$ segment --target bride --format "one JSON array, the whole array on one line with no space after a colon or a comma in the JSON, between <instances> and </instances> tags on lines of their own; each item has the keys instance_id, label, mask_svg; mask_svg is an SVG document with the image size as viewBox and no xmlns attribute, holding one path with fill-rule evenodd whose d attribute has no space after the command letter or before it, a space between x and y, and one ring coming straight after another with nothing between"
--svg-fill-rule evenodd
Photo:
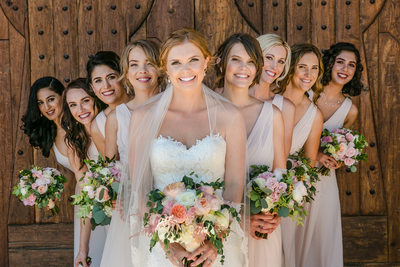
<instances>
[{"instance_id":1,"label":"bride","mask_svg":"<svg viewBox=\"0 0 400 267\"><path fill-rule=\"evenodd\" d=\"M167 185L181 180L183 174L193 172L197 173L202 181L211 182L219 178L224 179L225 183L224 199L236 203L241 203L243 197L245 176L245 153L246 135L244 121L238 109L202 84L211 56L204 38L192 29L184 29L173 32L162 46L160 58L161 68L168 77L169 83L165 92L155 97L132 113L130 128L130 170L131 176L122 186L116 210L113 217L103 256L102 266L183 266L182 259L194 260L191 266L196 266L202 263L204 267L221 265L216 249L207 241L191 254L177 243L171 243L169 254L164 251L160 243L155 246L152 253L149 252L150 238L143 234L143 217L146 207L146 193L155 188L162 190ZM233 221L231 233L224 243L225 266L246 266L246 261L243 229Z\"/></svg>"}]
</instances>

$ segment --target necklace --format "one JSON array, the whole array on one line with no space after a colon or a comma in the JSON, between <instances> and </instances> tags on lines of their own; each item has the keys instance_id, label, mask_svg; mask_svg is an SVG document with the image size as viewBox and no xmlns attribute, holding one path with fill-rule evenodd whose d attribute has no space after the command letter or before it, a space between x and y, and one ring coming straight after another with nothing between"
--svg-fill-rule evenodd
<instances>
[{"instance_id":1,"label":"necklace","mask_svg":"<svg viewBox=\"0 0 400 267\"><path fill-rule=\"evenodd\" d=\"M324 104L331 107L336 107L336 106L341 104L343 101L340 97L332 103L328 102L326 96L324 92L321 93L322 98L320 99L322 99Z\"/></svg>"}]
</instances>

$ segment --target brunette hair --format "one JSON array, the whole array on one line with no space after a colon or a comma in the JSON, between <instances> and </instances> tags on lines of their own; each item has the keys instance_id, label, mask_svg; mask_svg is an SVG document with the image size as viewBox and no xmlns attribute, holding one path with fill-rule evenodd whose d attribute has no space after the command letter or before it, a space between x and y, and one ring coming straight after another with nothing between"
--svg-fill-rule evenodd
<instances>
[{"instance_id":1,"label":"brunette hair","mask_svg":"<svg viewBox=\"0 0 400 267\"><path fill-rule=\"evenodd\" d=\"M283 80L289 71L291 55L291 51L290 47L286 41L284 41L282 37L276 34L272 33L268 33L260 36L256 38L259 43L264 56L272 47L277 46L283 46L287 53L284 69L284 70L281 74L274 82L279 86L280 81Z\"/></svg>"},{"instance_id":2,"label":"brunette hair","mask_svg":"<svg viewBox=\"0 0 400 267\"><path fill-rule=\"evenodd\" d=\"M99 51L93 57L89 59L86 66L88 83L91 84L92 82L92 73L96 66L105 65L112 69L120 74L121 74L120 65L120 59L118 55L114 52L110 51Z\"/></svg>"},{"instance_id":3,"label":"brunette hair","mask_svg":"<svg viewBox=\"0 0 400 267\"><path fill-rule=\"evenodd\" d=\"M356 69L353 77L351 81L345 84L342 89L342 94L347 94L351 96L355 96L360 95L362 88L363 90L363 85L361 81L361 76L363 69L363 67L361 63L361 59L360 54L357 48L353 44L349 43L340 42L335 44L334 44L327 50L323 50L323 55L322 60L324 65L325 71L322 78L322 83L324 86L329 84L332 79L332 69L335 63L337 57L342 51L346 51L353 52L356 57Z\"/></svg>"},{"instance_id":4,"label":"brunette hair","mask_svg":"<svg viewBox=\"0 0 400 267\"><path fill-rule=\"evenodd\" d=\"M319 71L317 79L313 86L311 88L314 93L313 102L315 103L319 97L321 92L323 91L323 87L321 82L324 70L324 67L322 61L321 54L317 47L311 44L296 44L291 47L291 60L289 70L287 75L282 81L279 87L274 89L274 93L278 94L282 94L285 92L288 85L291 81L294 75L297 66L299 62L304 55L308 53L312 53L316 55L318 59Z\"/></svg>"},{"instance_id":5,"label":"brunette hair","mask_svg":"<svg viewBox=\"0 0 400 267\"><path fill-rule=\"evenodd\" d=\"M25 113L22 118L22 124L21 128L24 132L29 138L29 142L33 147L41 149L43 157L49 157L51 149L54 143L57 133L57 128L56 124L52 121L43 116L38 106L37 94L40 90L44 88L48 88L52 91L61 96L64 90L64 86L60 81L53 77L48 76L40 78L34 82L30 89L30 94L29 96L27 109Z\"/></svg>"},{"instance_id":6,"label":"brunette hair","mask_svg":"<svg viewBox=\"0 0 400 267\"><path fill-rule=\"evenodd\" d=\"M81 89L87 93L94 101L94 105L93 108L95 112L99 112L103 110L107 107L103 102L99 100L92 90L88 84L87 80L84 78L78 78L70 83L65 90L63 94L63 116L61 122L61 124L66 133L65 136L65 142L69 147L73 149L80 159L81 169L84 165L84 159L88 158L88 150L91 143L91 139L85 129L84 125L75 120L75 119L71 113L66 99L68 92L72 89Z\"/></svg>"},{"instance_id":7,"label":"brunette hair","mask_svg":"<svg viewBox=\"0 0 400 267\"><path fill-rule=\"evenodd\" d=\"M196 31L192 29L186 28L185 28L172 32L169 36L163 43L161 47L160 58L160 67L163 74L166 72L167 58L170 51L173 47L184 43L186 41L190 42L197 46L201 51L205 58L210 58L209 64L210 64L212 57L211 53L208 47L207 42L202 35L201 35Z\"/></svg>"},{"instance_id":8,"label":"brunette hair","mask_svg":"<svg viewBox=\"0 0 400 267\"><path fill-rule=\"evenodd\" d=\"M128 78L127 79L127 75L129 68L129 55L132 50L136 47L140 47L144 52L147 58L152 65L156 68L158 73L158 77L157 81L159 87L161 84L163 79L160 72L160 63L159 59L160 55L159 46L155 43L149 40L140 39L136 41L131 42L124 48L120 62L121 75L120 80L126 89L128 90L129 94L134 95L134 89Z\"/></svg>"},{"instance_id":9,"label":"brunette hair","mask_svg":"<svg viewBox=\"0 0 400 267\"><path fill-rule=\"evenodd\" d=\"M235 44L242 44L250 58L253 60L256 67L256 74L254 79L250 87L259 82L262 73L263 63L263 58L262 51L258 42L255 38L247 34L241 33L237 33L232 35L223 42L219 47L215 56L217 59L217 64L215 65L215 69L217 77L215 84L216 84L216 88L224 87L226 70L228 59L228 55L230 51Z\"/></svg>"}]
</instances>

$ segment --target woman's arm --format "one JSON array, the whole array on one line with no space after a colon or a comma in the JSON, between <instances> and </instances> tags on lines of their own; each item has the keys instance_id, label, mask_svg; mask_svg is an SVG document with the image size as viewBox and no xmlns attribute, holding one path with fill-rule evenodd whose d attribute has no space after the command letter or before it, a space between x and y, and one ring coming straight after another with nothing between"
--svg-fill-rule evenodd
<instances>
[{"instance_id":1,"label":"woman's arm","mask_svg":"<svg viewBox=\"0 0 400 267\"><path fill-rule=\"evenodd\" d=\"M317 109L317 113L314 119L312 127L309 135L305 143L303 149L304 147L305 156L310 160L311 166L313 166L314 167L316 162L319 148L321 135L323 127L323 118L322 113L318 110Z\"/></svg>"},{"instance_id":2,"label":"woman's arm","mask_svg":"<svg viewBox=\"0 0 400 267\"><path fill-rule=\"evenodd\" d=\"M115 156L116 156L116 159L119 159L117 141L118 124L116 114L116 110L112 110L107 117L105 128L105 156L111 158Z\"/></svg>"},{"instance_id":3,"label":"woman's arm","mask_svg":"<svg viewBox=\"0 0 400 267\"><path fill-rule=\"evenodd\" d=\"M226 200L236 203L241 203L243 195L245 176L246 133L244 120L240 112L236 109L230 112L232 120L228 124L225 132L226 148L225 171L225 188L223 196Z\"/></svg>"}]
</instances>

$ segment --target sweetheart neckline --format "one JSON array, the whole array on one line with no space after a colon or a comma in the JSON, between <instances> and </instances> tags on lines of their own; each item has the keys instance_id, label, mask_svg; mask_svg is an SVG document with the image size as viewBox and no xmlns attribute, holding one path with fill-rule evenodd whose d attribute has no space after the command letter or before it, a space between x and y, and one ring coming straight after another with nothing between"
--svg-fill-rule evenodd
<instances>
[{"instance_id":1,"label":"sweetheart neckline","mask_svg":"<svg viewBox=\"0 0 400 267\"><path fill-rule=\"evenodd\" d=\"M216 134L209 134L204 137L200 139L196 139L196 143L188 148L187 145L183 144L182 142L175 139L169 136L161 136L163 135L158 136L156 140L165 140L170 141L178 145L183 147L187 151L189 151L198 146L206 140L210 138L211 138L215 137L221 139L226 145L226 142L224 138L218 133Z\"/></svg>"}]
</instances>

